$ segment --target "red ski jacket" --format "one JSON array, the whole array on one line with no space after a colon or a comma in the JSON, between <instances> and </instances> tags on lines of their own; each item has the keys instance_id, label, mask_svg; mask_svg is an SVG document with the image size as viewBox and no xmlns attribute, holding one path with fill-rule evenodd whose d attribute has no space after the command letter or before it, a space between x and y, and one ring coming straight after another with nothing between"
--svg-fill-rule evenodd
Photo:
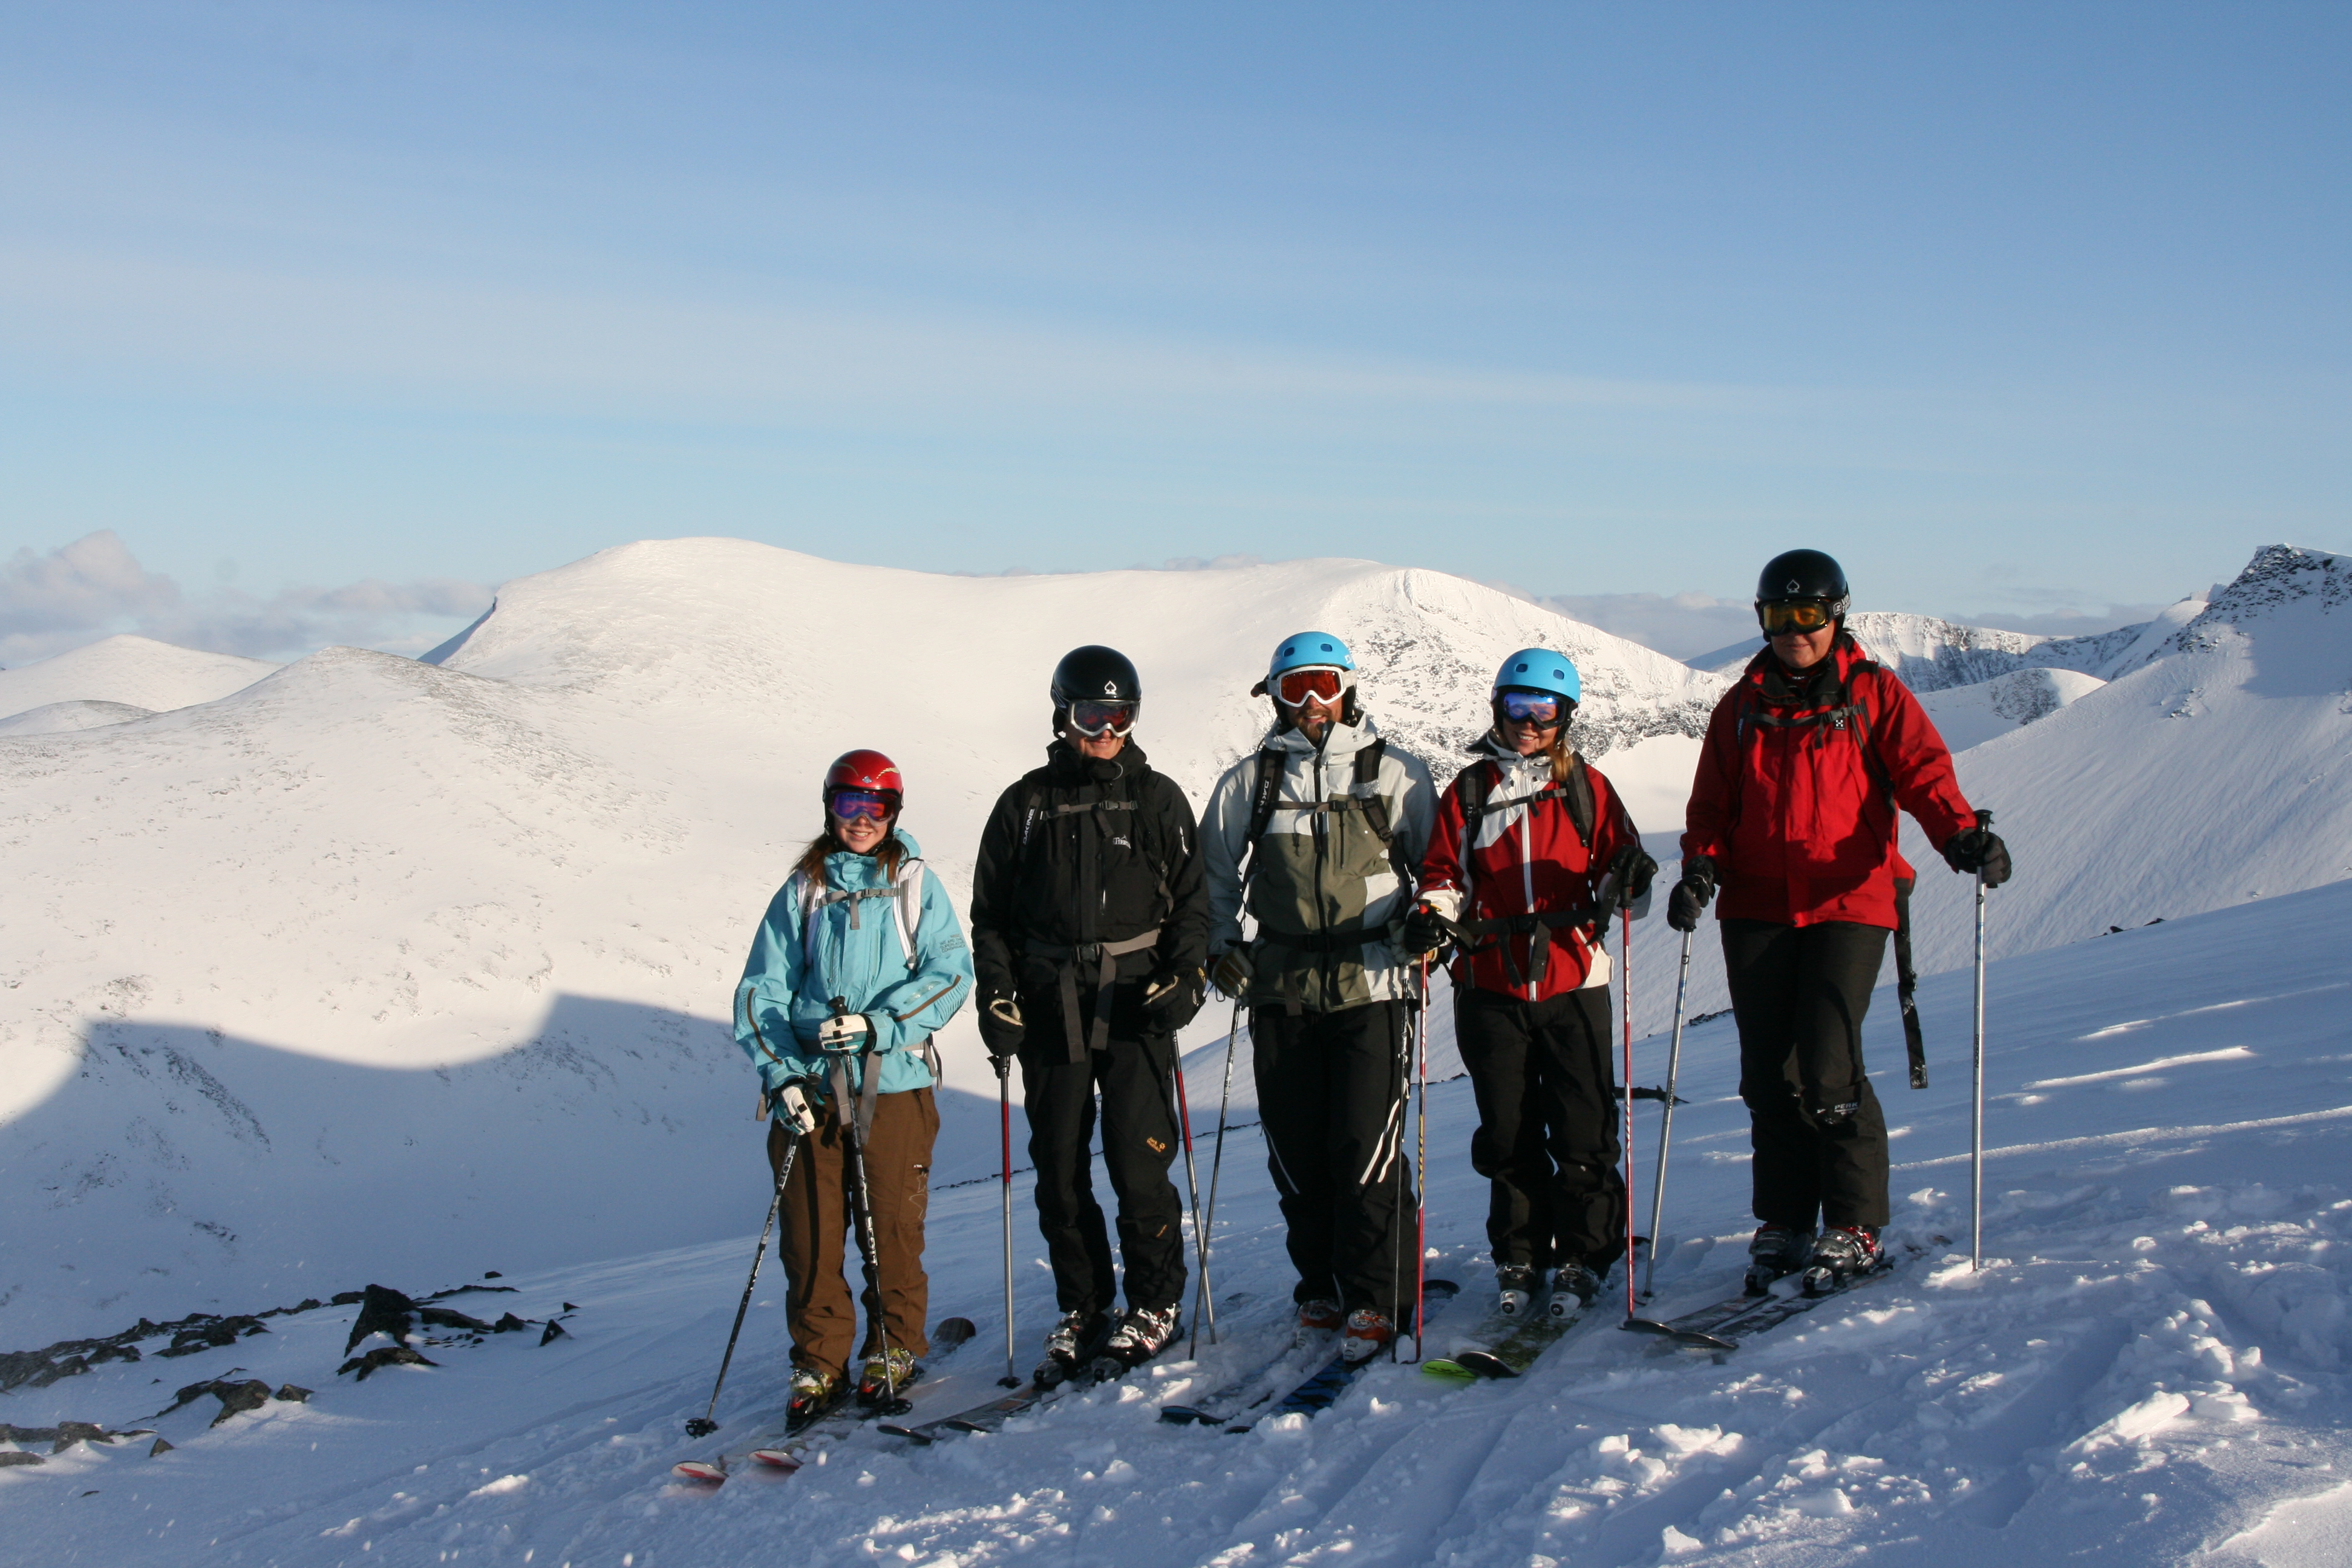
<instances>
[{"instance_id":1,"label":"red ski jacket","mask_svg":"<svg viewBox=\"0 0 2352 1568\"><path fill-rule=\"evenodd\" d=\"M1830 921L1895 928L1895 881L1915 875L1897 851L1897 804L1917 819L1938 849L1953 836L1976 825L1972 811L1958 786L1950 753L1915 695L1842 632L1826 659L1803 675L1790 675L1769 649L1759 654L1713 711L1687 807L1683 854L1712 858L1720 889L1717 918L1759 920L1801 926Z\"/></svg>"},{"instance_id":2,"label":"red ski jacket","mask_svg":"<svg viewBox=\"0 0 2352 1568\"><path fill-rule=\"evenodd\" d=\"M1499 751L1489 739L1476 760L1452 782L1440 800L1420 876L1422 898L1465 929L1465 940L1452 966L1454 982L1536 1002L1609 980L1608 958L1594 942L1592 914L1598 886L1619 850L1639 843L1638 833L1607 778L1580 759L1567 783L1554 786L1549 755L1524 758Z\"/></svg>"}]
</instances>

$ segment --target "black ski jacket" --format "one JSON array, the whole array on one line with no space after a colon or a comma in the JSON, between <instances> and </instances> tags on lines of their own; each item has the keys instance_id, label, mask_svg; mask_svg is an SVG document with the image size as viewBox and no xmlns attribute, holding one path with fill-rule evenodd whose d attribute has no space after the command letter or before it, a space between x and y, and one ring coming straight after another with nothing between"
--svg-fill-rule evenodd
<instances>
[{"instance_id":1,"label":"black ski jacket","mask_svg":"<svg viewBox=\"0 0 2352 1568\"><path fill-rule=\"evenodd\" d=\"M1131 940L1155 928L1161 932L1155 947L1116 956L1119 980L1139 979L1156 971L1191 972L1205 964L1211 912L1194 815L1180 785L1154 770L1132 738L1113 760L1087 760L1058 738L1048 747L1048 762L1003 791L983 830L976 862L971 912L976 970L982 997L1053 994L1071 963L1081 965L1091 991L1097 962L1073 950Z\"/></svg>"}]
</instances>

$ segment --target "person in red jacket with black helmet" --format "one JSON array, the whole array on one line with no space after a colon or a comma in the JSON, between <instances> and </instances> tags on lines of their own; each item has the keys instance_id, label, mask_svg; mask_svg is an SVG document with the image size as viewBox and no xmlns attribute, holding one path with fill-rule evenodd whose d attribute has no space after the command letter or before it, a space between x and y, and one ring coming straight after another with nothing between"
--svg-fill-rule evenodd
<instances>
[{"instance_id":1,"label":"person in red jacket with black helmet","mask_svg":"<svg viewBox=\"0 0 2352 1568\"><path fill-rule=\"evenodd\" d=\"M1528 647L1506 658L1489 695L1494 725L1440 800L1421 870L1422 899L1401 932L1407 951L1425 953L1452 942L1457 1046L1472 1079L1481 1123L1472 1141L1473 1168L1491 1180L1488 1235L1497 1270L1498 1313L1526 1315L1549 1285L1550 1315L1567 1320L1589 1305L1625 1244L1625 1194L1621 1176L1610 1041L1610 959L1601 943L1621 904L1643 915L1654 866L1612 783L1574 751L1567 736L1580 693L1580 678L1566 654Z\"/></svg>"},{"instance_id":2,"label":"person in red jacket with black helmet","mask_svg":"<svg viewBox=\"0 0 2352 1568\"><path fill-rule=\"evenodd\" d=\"M1669 924L1688 932L1719 889L1718 920L1741 1047L1741 1097L1751 1111L1753 1206L1759 1226L1750 1245L1749 1289L1801 1268L1823 1271L1832 1286L1875 1268L1889 1212L1887 1129L1863 1063L1861 1029L1903 891L1915 875L1897 851L1897 806L1914 816L1953 868L1998 886L2011 872L2007 848L1977 817L1958 786L1950 752L1917 700L1843 629L1851 595L1840 564L1820 551L1794 550L1775 557L1761 572L1755 605L1767 643L1714 710L1699 760L1683 835L1683 875L1669 898Z\"/></svg>"}]
</instances>

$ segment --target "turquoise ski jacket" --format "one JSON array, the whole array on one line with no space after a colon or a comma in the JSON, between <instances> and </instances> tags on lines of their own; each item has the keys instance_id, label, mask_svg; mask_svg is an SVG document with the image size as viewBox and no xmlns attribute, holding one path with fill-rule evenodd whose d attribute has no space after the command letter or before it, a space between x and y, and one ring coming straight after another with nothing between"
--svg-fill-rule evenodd
<instances>
[{"instance_id":1,"label":"turquoise ski jacket","mask_svg":"<svg viewBox=\"0 0 2352 1568\"><path fill-rule=\"evenodd\" d=\"M866 1070L879 1070L878 1093L930 1088L936 1081L922 1047L972 994L972 958L945 888L927 865L901 868L903 889L884 878L877 858L841 851L829 856L814 908L797 872L777 891L756 933L734 1003L735 1035L770 1093L792 1077L806 1076L825 1083L833 1058L814 1046L819 1026L833 1013L829 999L841 997L848 1012L866 1015L876 1032L869 1051L849 1058L853 1091L863 1093ZM903 917L916 911L912 963L900 933ZM896 835L911 859L920 857L916 840L902 828Z\"/></svg>"}]
</instances>

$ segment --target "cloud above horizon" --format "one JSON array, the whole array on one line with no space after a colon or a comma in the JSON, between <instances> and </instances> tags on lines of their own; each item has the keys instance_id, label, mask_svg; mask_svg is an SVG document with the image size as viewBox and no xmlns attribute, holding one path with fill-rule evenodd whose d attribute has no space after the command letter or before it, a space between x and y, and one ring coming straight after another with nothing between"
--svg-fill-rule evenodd
<instances>
[{"instance_id":1,"label":"cloud above horizon","mask_svg":"<svg viewBox=\"0 0 2352 1568\"><path fill-rule=\"evenodd\" d=\"M24 547L0 565L0 667L31 662L126 630L183 647L284 661L336 643L409 655L427 649L489 606L491 588L447 577L396 584L373 579L331 588L295 586L260 596L226 584L191 595L168 575L148 571L113 531L100 530L43 554Z\"/></svg>"}]
</instances>

